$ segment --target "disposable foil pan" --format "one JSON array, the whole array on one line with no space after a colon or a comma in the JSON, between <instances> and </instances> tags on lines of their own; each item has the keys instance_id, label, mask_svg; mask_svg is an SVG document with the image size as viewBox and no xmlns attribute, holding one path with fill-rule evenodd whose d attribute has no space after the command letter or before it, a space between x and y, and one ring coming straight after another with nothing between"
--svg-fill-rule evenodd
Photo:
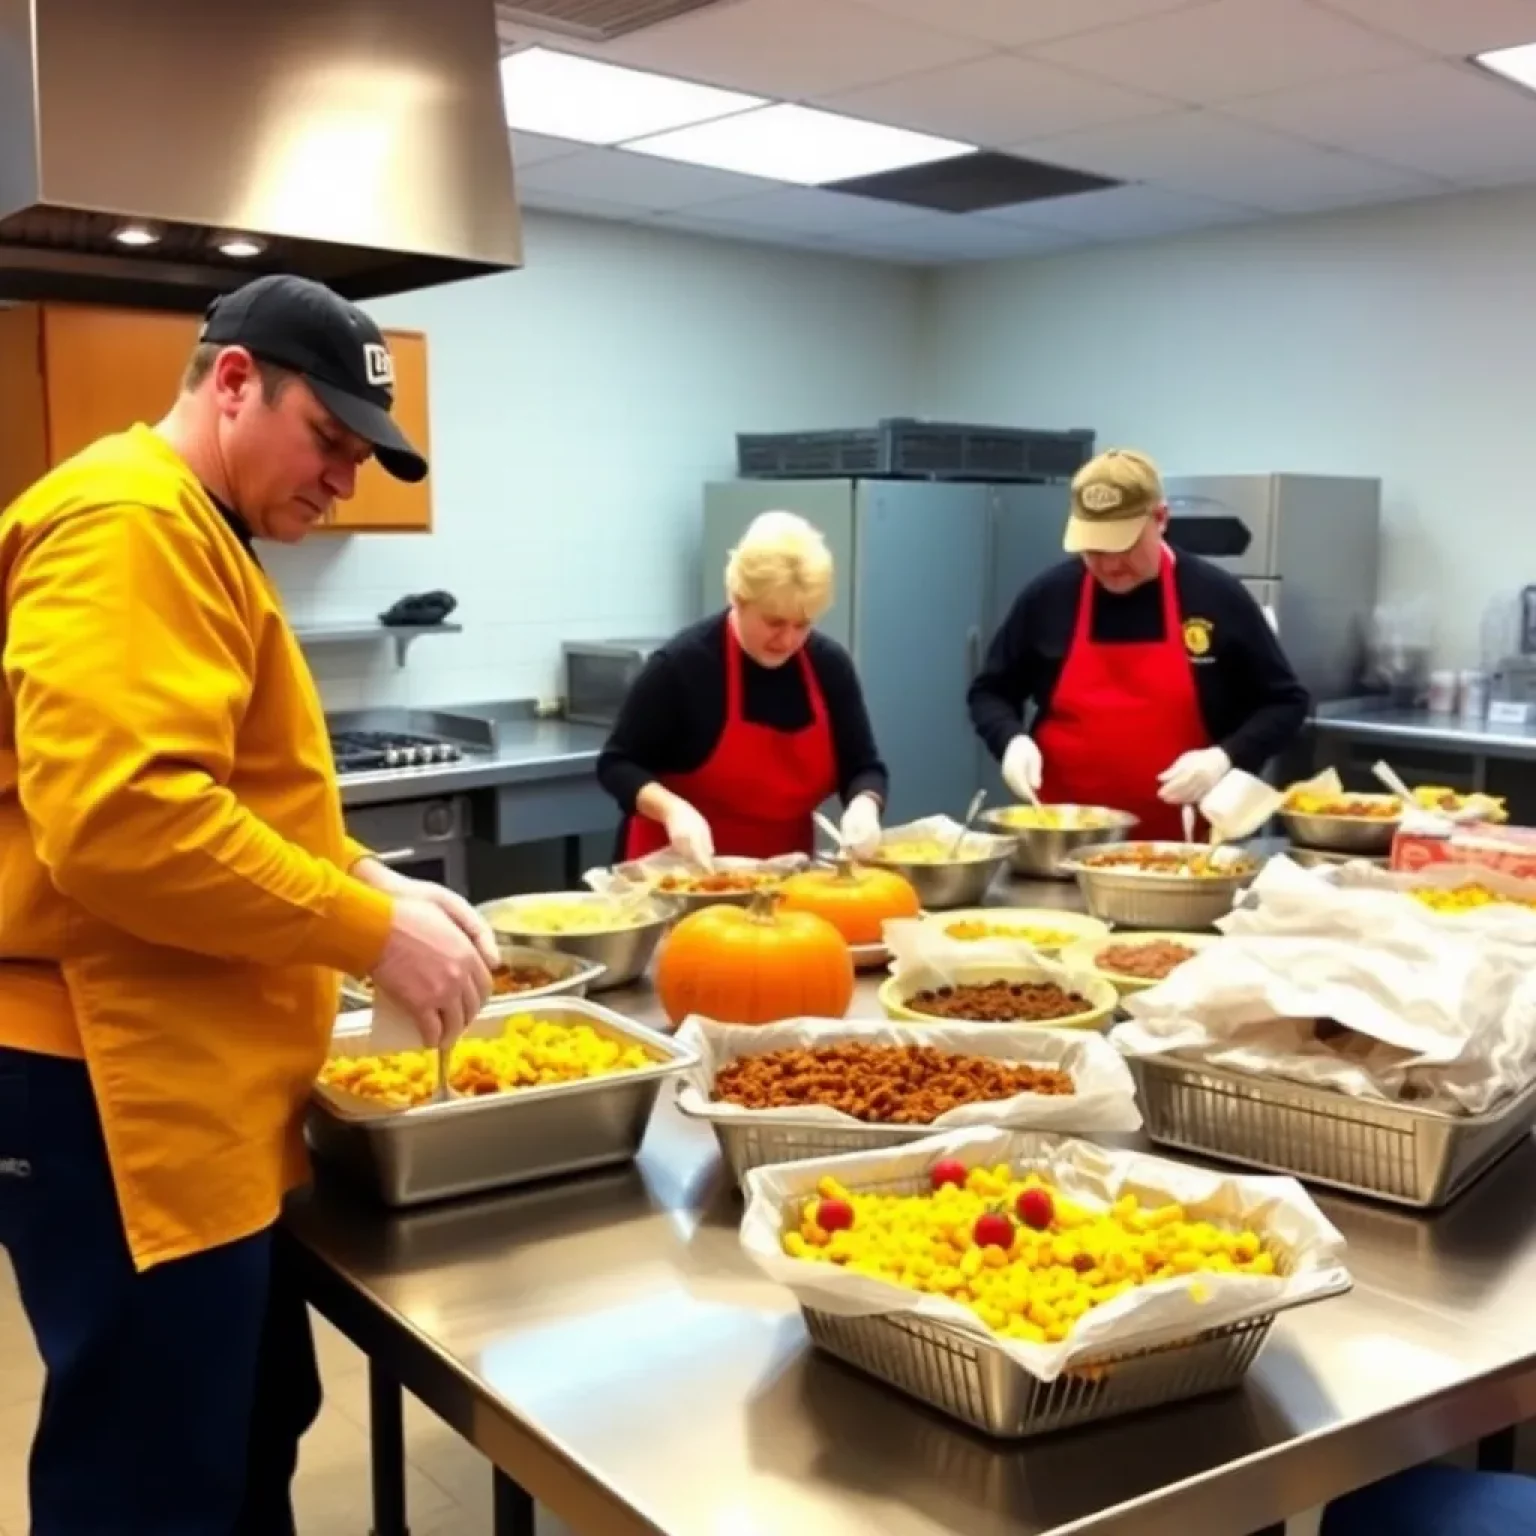
<instances>
[{"instance_id":1,"label":"disposable foil pan","mask_svg":"<svg viewBox=\"0 0 1536 1536\"><path fill-rule=\"evenodd\" d=\"M607 1037L641 1044L654 1061L652 1067L608 1076L425 1105L392 1113L352 1117L316 1089L305 1128L317 1160L345 1172L389 1207L405 1207L627 1161L637 1154L662 1082L696 1065L695 1053L609 1009L583 999L559 998L530 1003L516 995L499 1000L470 1027L470 1036L494 1037L509 1014L532 1013L559 1025L585 1023ZM343 1014L333 1035L332 1054L368 1054L367 1014Z\"/></svg>"}]
</instances>

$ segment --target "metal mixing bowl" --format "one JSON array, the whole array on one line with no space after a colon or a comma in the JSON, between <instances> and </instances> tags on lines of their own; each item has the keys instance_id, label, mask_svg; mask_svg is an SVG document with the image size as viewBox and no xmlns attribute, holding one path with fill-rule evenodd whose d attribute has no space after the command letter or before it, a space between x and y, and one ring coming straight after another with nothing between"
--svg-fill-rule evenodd
<instances>
[{"instance_id":1,"label":"metal mixing bowl","mask_svg":"<svg viewBox=\"0 0 1536 1536\"><path fill-rule=\"evenodd\" d=\"M1104 867L1077 860L1072 866L1090 914L1113 924L1130 928L1161 930L1198 930L1213 927L1217 920L1230 912L1239 893L1256 877L1260 862L1247 855L1247 866L1239 873L1203 876L1187 876L1146 872L1127 867ZM1162 841L1109 844L1092 850L1095 856L1147 849L1158 851L1211 853L1207 845Z\"/></svg>"},{"instance_id":2,"label":"metal mixing bowl","mask_svg":"<svg viewBox=\"0 0 1536 1536\"><path fill-rule=\"evenodd\" d=\"M989 832L972 831L966 835L966 845L971 848L984 847L987 851L983 857L957 860L901 862L886 859L878 852L866 863L901 874L916 890L921 907L930 911L983 905L986 892L1011 855L1015 840L1012 833L1002 836Z\"/></svg>"},{"instance_id":3,"label":"metal mixing bowl","mask_svg":"<svg viewBox=\"0 0 1536 1536\"><path fill-rule=\"evenodd\" d=\"M535 1002L552 997L585 997L590 989L604 985L604 966L599 961L573 953L568 949L537 948L499 932L496 936L502 965L509 969L537 966L553 977L548 984L514 993L493 994L489 1002L499 1002L508 996ZM368 982L346 976L341 986L342 1011L373 1007L373 988Z\"/></svg>"},{"instance_id":4,"label":"metal mixing bowl","mask_svg":"<svg viewBox=\"0 0 1536 1536\"><path fill-rule=\"evenodd\" d=\"M593 992L617 988L633 982L643 974L667 925L679 914L676 906L663 898L649 898L643 908L650 914L645 921L633 926L593 931L548 933L521 926L518 913L531 903L544 902L611 904L613 899L593 893L568 891L508 897L483 904L478 908L495 931L499 940L535 950L577 956L605 967L604 973L589 984Z\"/></svg>"},{"instance_id":5,"label":"metal mixing bowl","mask_svg":"<svg viewBox=\"0 0 1536 1536\"><path fill-rule=\"evenodd\" d=\"M1278 816L1292 842L1299 846L1328 852L1374 854L1389 853L1402 817L1376 818L1357 816L1311 814L1282 808Z\"/></svg>"},{"instance_id":6,"label":"metal mixing bowl","mask_svg":"<svg viewBox=\"0 0 1536 1536\"><path fill-rule=\"evenodd\" d=\"M1108 825L1051 828L1016 824L1007 821L1008 807L983 813L978 822L993 832L1017 839L1009 862L1013 872L1021 877L1041 879L1071 879L1071 873L1060 866L1084 848L1123 841L1138 823L1139 817L1111 808L1070 805L1051 805L1049 811L1091 813L1106 820Z\"/></svg>"}]
</instances>

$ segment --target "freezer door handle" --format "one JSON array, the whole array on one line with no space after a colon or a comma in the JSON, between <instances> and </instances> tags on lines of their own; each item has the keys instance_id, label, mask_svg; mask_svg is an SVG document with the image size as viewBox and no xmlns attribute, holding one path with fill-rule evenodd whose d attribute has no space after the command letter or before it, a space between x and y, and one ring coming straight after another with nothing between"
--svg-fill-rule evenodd
<instances>
[{"instance_id":1,"label":"freezer door handle","mask_svg":"<svg viewBox=\"0 0 1536 1536\"><path fill-rule=\"evenodd\" d=\"M372 855L377 861L388 866L412 862L418 859L419 855L417 849L413 847L405 847L392 850L377 852Z\"/></svg>"}]
</instances>

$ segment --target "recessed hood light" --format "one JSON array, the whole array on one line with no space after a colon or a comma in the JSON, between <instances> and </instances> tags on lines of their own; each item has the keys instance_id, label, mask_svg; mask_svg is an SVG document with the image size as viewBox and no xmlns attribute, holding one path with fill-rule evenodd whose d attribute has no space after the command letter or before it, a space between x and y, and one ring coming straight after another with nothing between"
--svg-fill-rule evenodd
<instances>
[{"instance_id":1,"label":"recessed hood light","mask_svg":"<svg viewBox=\"0 0 1536 1536\"><path fill-rule=\"evenodd\" d=\"M1472 62L1528 90L1536 91L1536 43L1508 47L1475 55Z\"/></svg>"},{"instance_id":2,"label":"recessed hood light","mask_svg":"<svg viewBox=\"0 0 1536 1536\"><path fill-rule=\"evenodd\" d=\"M158 243L160 238L159 232L147 224L139 223L128 223L118 227L113 233L113 238L122 245L135 248L149 247Z\"/></svg>"},{"instance_id":3,"label":"recessed hood light","mask_svg":"<svg viewBox=\"0 0 1536 1536\"><path fill-rule=\"evenodd\" d=\"M265 241L246 235L230 234L217 237L216 248L222 255L234 259L249 259L260 255L266 248Z\"/></svg>"},{"instance_id":4,"label":"recessed hood light","mask_svg":"<svg viewBox=\"0 0 1536 1536\"><path fill-rule=\"evenodd\" d=\"M765 99L652 73L618 66L534 46L506 56L500 66L507 125L512 129L596 145L608 145L762 106Z\"/></svg>"},{"instance_id":5,"label":"recessed hood light","mask_svg":"<svg viewBox=\"0 0 1536 1536\"><path fill-rule=\"evenodd\" d=\"M634 140L619 147L660 157L802 185L822 185L974 153L977 146L792 104L778 104L720 120Z\"/></svg>"}]
</instances>

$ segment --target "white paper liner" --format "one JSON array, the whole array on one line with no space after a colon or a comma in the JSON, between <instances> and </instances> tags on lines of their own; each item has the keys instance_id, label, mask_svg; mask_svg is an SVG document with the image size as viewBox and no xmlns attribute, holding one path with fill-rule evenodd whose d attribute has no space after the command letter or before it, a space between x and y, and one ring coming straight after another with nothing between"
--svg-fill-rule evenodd
<instances>
[{"instance_id":1,"label":"white paper liner","mask_svg":"<svg viewBox=\"0 0 1536 1536\"><path fill-rule=\"evenodd\" d=\"M1130 1018L1109 1033L1114 1044L1128 1056L1178 1055L1221 1067L1276 1076L1349 1094L1449 1113L1480 1113L1536 1078L1536 976L1529 947L1468 929L1458 932L1395 889L1341 888L1336 881L1280 858L1271 861L1251 890L1249 904L1221 921L1225 941L1201 952L1156 987L1121 1000ZM1365 1038L1324 1044L1311 1031L1315 1020L1334 1020Z\"/></svg>"},{"instance_id":2,"label":"white paper liner","mask_svg":"<svg viewBox=\"0 0 1536 1536\"><path fill-rule=\"evenodd\" d=\"M726 1064L746 1056L853 1041L886 1046L919 1046L1065 1071L1077 1090L1071 1097L1025 1093L1003 1100L958 1106L931 1122L932 1131L977 1126L1100 1133L1135 1131L1143 1122L1135 1101L1135 1083L1123 1058L1100 1034L1018 1026L910 1025L879 1020L839 1020L802 1017L767 1026L730 1025L694 1015L685 1020L675 1039L700 1055L700 1064L685 1076L678 1101L687 1112L721 1123L787 1122L859 1127L875 1126L827 1106L755 1109L711 1099L714 1078Z\"/></svg>"},{"instance_id":3,"label":"white paper liner","mask_svg":"<svg viewBox=\"0 0 1536 1536\"><path fill-rule=\"evenodd\" d=\"M979 1129L949 1132L898 1148L754 1169L747 1175L748 1204L741 1230L742 1247L764 1274L787 1287L805 1308L848 1316L903 1314L939 1321L988 1342L1039 1380L1050 1382L1081 1360L1163 1344L1349 1289L1344 1240L1295 1179L1219 1173L1142 1154L1036 1133ZM1289 1274L1269 1277L1202 1272L1134 1288L1085 1314L1062 1343L1043 1344L1000 1338L963 1305L822 1263L794 1259L782 1252L781 1235L824 1174L831 1173L853 1192L875 1189L909 1193L926 1188L933 1164L952 1156L966 1164L1039 1170L1072 1200L1103 1210L1123 1193L1134 1192L1147 1205L1179 1200L1193 1216L1232 1230L1250 1229L1288 1257ZM1195 1284L1207 1299L1196 1300Z\"/></svg>"},{"instance_id":4,"label":"white paper liner","mask_svg":"<svg viewBox=\"0 0 1536 1536\"><path fill-rule=\"evenodd\" d=\"M670 849L663 849L637 860L624 862L614 866L590 869L583 877L588 887L599 893L626 896L654 888L668 874L699 874L698 868ZM807 867L813 862L807 854L796 853L768 859L756 859L732 856L718 856L712 861L715 871L722 872L737 870L772 870L787 876ZM663 894L688 895L684 892L670 893Z\"/></svg>"},{"instance_id":5,"label":"white paper liner","mask_svg":"<svg viewBox=\"0 0 1536 1536\"><path fill-rule=\"evenodd\" d=\"M1022 966L1038 969L1044 979L1087 997L1091 995L1083 989L1096 980L1094 972L1045 954L1024 938L993 937L977 940L952 939L932 918L886 919L882 932L890 954L890 970L904 989L919 990L937 986L952 986L993 964L1006 969ZM1009 908L998 908L999 921L1008 918Z\"/></svg>"},{"instance_id":6,"label":"white paper liner","mask_svg":"<svg viewBox=\"0 0 1536 1536\"><path fill-rule=\"evenodd\" d=\"M1392 871L1367 862L1355 861L1328 870L1314 871L1343 891L1408 893L1416 889L1453 890L1466 885L1477 885L1514 901L1536 903L1536 880L1518 877L1501 870L1474 865L1440 864L1413 872ZM1414 909L1448 930L1483 935L1511 943L1536 945L1536 905L1491 904L1458 912L1441 912L1414 901Z\"/></svg>"}]
</instances>

